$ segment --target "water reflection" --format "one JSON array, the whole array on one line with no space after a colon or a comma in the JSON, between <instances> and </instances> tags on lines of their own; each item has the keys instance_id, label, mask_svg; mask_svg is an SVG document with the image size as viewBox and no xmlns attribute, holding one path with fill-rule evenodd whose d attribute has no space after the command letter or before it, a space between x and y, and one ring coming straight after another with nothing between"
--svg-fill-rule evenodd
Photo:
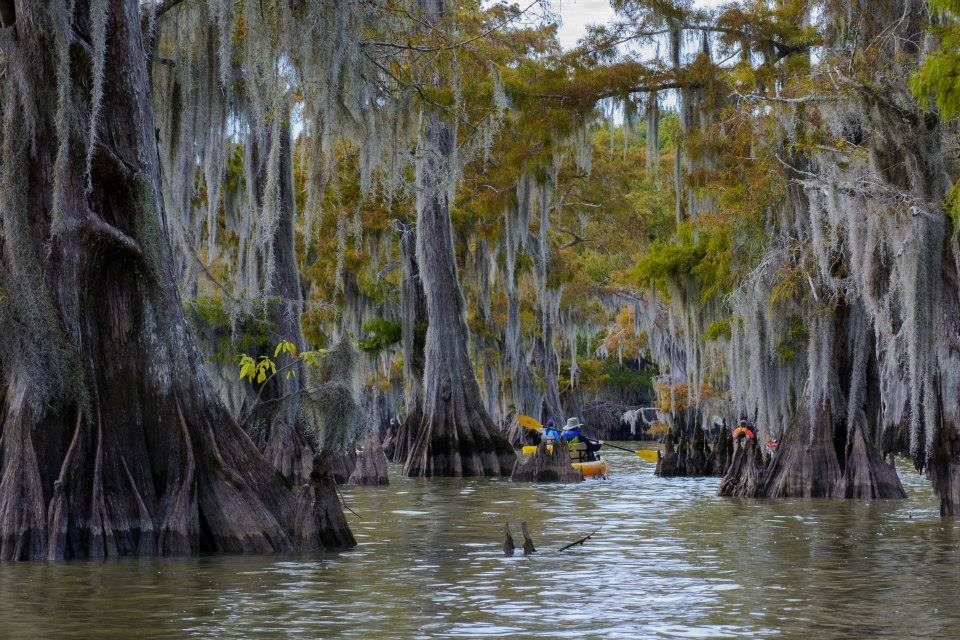
<instances>
[{"instance_id":1,"label":"water reflection","mask_svg":"<svg viewBox=\"0 0 960 640\"><path fill-rule=\"evenodd\" d=\"M830 501L755 501L715 498L716 480L663 480L653 476L653 466L616 452L611 454L611 479L572 486L529 487L496 480L449 481L395 480L390 488L351 488L343 494L360 519L350 515L359 544L355 551L320 557L230 557L0 566L0 637L116 638L442 638L835 637L960 637L958 528L940 518L925 480L904 469L902 475L911 499L895 503L849 503ZM540 552L532 557L504 557L500 550L503 521L528 521ZM557 555L557 548L595 529L601 529L586 545Z\"/></svg>"}]
</instances>

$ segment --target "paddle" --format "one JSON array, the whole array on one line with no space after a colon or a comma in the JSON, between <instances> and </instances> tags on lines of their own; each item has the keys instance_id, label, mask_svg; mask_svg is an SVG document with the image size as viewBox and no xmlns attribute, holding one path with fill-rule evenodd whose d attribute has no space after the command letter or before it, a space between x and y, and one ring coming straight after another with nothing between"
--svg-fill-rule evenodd
<instances>
[{"instance_id":1,"label":"paddle","mask_svg":"<svg viewBox=\"0 0 960 640\"><path fill-rule=\"evenodd\" d=\"M634 450L612 444L604 441L604 445L616 449L635 454L644 461L651 462L657 462L658 452L654 450ZM520 415L517 418L519 424L525 429L543 431L543 425L533 418L525 415ZM590 438L595 440L597 438Z\"/></svg>"},{"instance_id":2,"label":"paddle","mask_svg":"<svg viewBox=\"0 0 960 640\"><path fill-rule=\"evenodd\" d=\"M654 450L634 450L623 447L604 441L602 445L634 454L638 457L647 462L657 462L658 456L658 451Z\"/></svg>"}]
</instances>

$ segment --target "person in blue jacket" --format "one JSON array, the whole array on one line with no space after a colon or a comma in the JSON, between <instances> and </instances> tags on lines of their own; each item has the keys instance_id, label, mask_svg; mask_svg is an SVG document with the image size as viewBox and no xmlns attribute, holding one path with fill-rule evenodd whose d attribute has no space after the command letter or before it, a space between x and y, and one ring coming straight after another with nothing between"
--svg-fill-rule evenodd
<instances>
[{"instance_id":1,"label":"person in blue jacket","mask_svg":"<svg viewBox=\"0 0 960 640\"><path fill-rule=\"evenodd\" d=\"M561 435L559 431L556 427L554 420L552 419L548 419L543 431L543 436L549 440L556 441L560 439Z\"/></svg>"},{"instance_id":2,"label":"person in blue jacket","mask_svg":"<svg viewBox=\"0 0 960 640\"><path fill-rule=\"evenodd\" d=\"M583 425L577 417L571 417L567 422L561 435L563 439L572 444L582 442L587 445L587 459L592 461L597 459L597 455L603 445L603 441L589 438L582 434L581 429Z\"/></svg>"}]
</instances>

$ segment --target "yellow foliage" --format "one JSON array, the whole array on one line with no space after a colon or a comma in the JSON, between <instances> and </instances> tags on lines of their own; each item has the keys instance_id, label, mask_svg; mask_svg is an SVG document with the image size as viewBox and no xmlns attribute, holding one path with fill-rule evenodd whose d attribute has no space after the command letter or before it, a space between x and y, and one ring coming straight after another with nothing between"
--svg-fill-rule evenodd
<instances>
[{"instance_id":1,"label":"yellow foliage","mask_svg":"<svg viewBox=\"0 0 960 640\"><path fill-rule=\"evenodd\" d=\"M667 384L657 383L656 390L659 402L658 410L664 413L672 411L682 411L690 408L689 401L690 400L688 384L682 383L671 386ZM707 400L718 397L721 392L709 384L703 384L700 389L700 401Z\"/></svg>"}]
</instances>

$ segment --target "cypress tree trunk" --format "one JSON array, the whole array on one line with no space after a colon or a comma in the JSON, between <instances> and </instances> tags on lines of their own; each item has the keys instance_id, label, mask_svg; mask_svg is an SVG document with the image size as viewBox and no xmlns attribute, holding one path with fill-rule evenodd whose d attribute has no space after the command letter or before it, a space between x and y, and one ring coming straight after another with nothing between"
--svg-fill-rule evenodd
<instances>
[{"instance_id":1,"label":"cypress tree trunk","mask_svg":"<svg viewBox=\"0 0 960 640\"><path fill-rule=\"evenodd\" d=\"M668 434L665 440L664 450L657 463L656 475L662 477L702 477L715 475L713 458L706 442L704 431L697 422L692 429L692 435L688 436L686 430L675 431Z\"/></svg>"},{"instance_id":2,"label":"cypress tree trunk","mask_svg":"<svg viewBox=\"0 0 960 640\"><path fill-rule=\"evenodd\" d=\"M812 322L808 360L808 393L817 398L814 411L808 406L801 408L786 432L770 467L758 497L781 497L900 498L905 496L895 469L885 462L866 431L865 423L870 419L875 426L879 417L879 390L876 383L873 332L862 309L840 303L829 318ZM828 344L829 362L815 364L813 354L823 350L822 341Z\"/></svg>"},{"instance_id":3,"label":"cypress tree trunk","mask_svg":"<svg viewBox=\"0 0 960 640\"><path fill-rule=\"evenodd\" d=\"M402 463L406 461L423 419L423 378L425 367L424 340L427 323L426 301L416 256L417 235L414 225L400 224L400 243L403 260L403 280L401 284L401 341L404 360L405 402L405 417L393 434L386 448L386 454L390 460Z\"/></svg>"},{"instance_id":4,"label":"cypress tree trunk","mask_svg":"<svg viewBox=\"0 0 960 640\"><path fill-rule=\"evenodd\" d=\"M658 97L658 92L649 92L646 107L646 172L649 177L655 179L658 177L660 154L659 127L660 115Z\"/></svg>"},{"instance_id":5,"label":"cypress tree trunk","mask_svg":"<svg viewBox=\"0 0 960 640\"><path fill-rule=\"evenodd\" d=\"M854 425L846 451L846 460L844 472L835 491L835 497L849 499L903 499L907 497L894 467L885 461L876 447L869 440L865 434L863 425L858 420Z\"/></svg>"},{"instance_id":6,"label":"cypress tree trunk","mask_svg":"<svg viewBox=\"0 0 960 640\"><path fill-rule=\"evenodd\" d=\"M416 438L404 467L407 476L450 476L509 475L514 461L513 451L486 411L476 376L469 359L464 303L458 277L449 207L453 184L452 164L455 141L451 128L435 108L426 113L426 124L417 152L417 259L425 295L428 321L424 350L425 364L423 379L423 415ZM443 16L442 0L423 0L425 22L435 26Z\"/></svg>"},{"instance_id":7,"label":"cypress tree trunk","mask_svg":"<svg viewBox=\"0 0 960 640\"><path fill-rule=\"evenodd\" d=\"M560 293L552 290L543 290L541 297L541 329L542 335L541 346L541 364L544 381L544 391L543 408L541 418L544 423L549 418L556 420L558 424L562 424L564 417L563 405L560 397L556 356L554 341L554 296L559 297Z\"/></svg>"},{"instance_id":8,"label":"cypress tree trunk","mask_svg":"<svg viewBox=\"0 0 960 640\"><path fill-rule=\"evenodd\" d=\"M259 209L265 206L266 199L275 197L277 201L277 222L269 250L260 255L262 279L268 281L268 299L269 321L274 334L271 342L260 346L262 353L270 353L279 340L288 340L302 350L308 349L300 321L303 308L303 297L295 248L295 221L296 209L293 179L293 164L289 121L285 121L274 133L279 139L271 142L279 147L277 194L267 194L268 154L263 154L252 134L249 140L249 171L253 172L255 207ZM297 361L288 369L293 375L278 375L270 380L260 397L261 404L257 409L249 426L262 439L259 445L276 470L293 483L306 483L314 469L314 452L304 414L302 392L305 381L305 371L302 362Z\"/></svg>"},{"instance_id":9,"label":"cypress tree trunk","mask_svg":"<svg viewBox=\"0 0 960 640\"><path fill-rule=\"evenodd\" d=\"M682 90L678 94L678 112L681 136L675 141L674 164L674 201L676 222L680 223L685 217L683 198L683 172L684 156L683 145L687 144L684 138L688 130L687 106L689 102L686 91ZM682 29L677 24L671 24L669 38L671 66L675 74L679 76L681 72L681 59L683 35Z\"/></svg>"},{"instance_id":10,"label":"cypress tree trunk","mask_svg":"<svg viewBox=\"0 0 960 640\"><path fill-rule=\"evenodd\" d=\"M540 215L536 254L537 270L537 285L541 319L541 366L544 382L544 404L541 416L542 421L552 418L559 423L565 419L559 389L558 376L554 338L554 324L560 302L561 291L549 286L549 272L550 249L548 235L550 223L551 192L550 183L545 181L540 188Z\"/></svg>"},{"instance_id":11,"label":"cypress tree trunk","mask_svg":"<svg viewBox=\"0 0 960 640\"><path fill-rule=\"evenodd\" d=\"M354 469L347 480L348 485L368 485L381 486L389 484L387 464L387 459L383 451L378 437L375 430L371 428L367 432L362 444L363 449L359 456Z\"/></svg>"},{"instance_id":12,"label":"cypress tree trunk","mask_svg":"<svg viewBox=\"0 0 960 640\"><path fill-rule=\"evenodd\" d=\"M17 328L12 337L16 353L5 376L3 467L0 482L0 556L5 560L112 556L128 554L181 554L205 551L267 552L354 544L332 485L318 481L311 487L293 487L273 469L217 398L185 319L175 282L160 193L157 145L137 0L108 0L103 35L97 37L87 1L77 0L73 17L52 2L16 2L15 38L4 40L4 56L30 61L30 95L4 87L2 147L3 286L22 298L3 308L4 321ZM92 109L86 68L102 74L102 100ZM91 142L86 120L98 110L95 142ZM87 148L93 149L89 181L84 167ZM71 115L56 118L58 99ZM70 72L70 63L87 58L89 62Z\"/></svg>"},{"instance_id":13,"label":"cypress tree trunk","mask_svg":"<svg viewBox=\"0 0 960 640\"><path fill-rule=\"evenodd\" d=\"M546 442L540 442L534 454L518 457L511 475L511 482L564 483L575 483L583 480L582 473L572 466L567 442L561 439L557 444L553 445L549 452Z\"/></svg>"},{"instance_id":14,"label":"cypress tree trunk","mask_svg":"<svg viewBox=\"0 0 960 640\"><path fill-rule=\"evenodd\" d=\"M759 493L764 481L766 469L757 438L749 438L744 436L735 440L733 444L733 453L730 465L718 489L717 496L756 497Z\"/></svg>"},{"instance_id":15,"label":"cypress tree trunk","mask_svg":"<svg viewBox=\"0 0 960 640\"><path fill-rule=\"evenodd\" d=\"M795 421L787 430L757 496L773 498L784 497L822 498L833 497L838 488L842 473L834 442L834 427L829 411L818 413L818 419L811 424L807 418Z\"/></svg>"},{"instance_id":16,"label":"cypress tree trunk","mask_svg":"<svg viewBox=\"0 0 960 640\"><path fill-rule=\"evenodd\" d=\"M541 395L535 385L533 373L524 353L523 343L520 327L520 315L521 307L515 273L509 269L505 275L507 282L507 325L504 330L504 341L506 345L506 356L510 372L510 392L516 415L534 415L539 411L542 404Z\"/></svg>"}]
</instances>

